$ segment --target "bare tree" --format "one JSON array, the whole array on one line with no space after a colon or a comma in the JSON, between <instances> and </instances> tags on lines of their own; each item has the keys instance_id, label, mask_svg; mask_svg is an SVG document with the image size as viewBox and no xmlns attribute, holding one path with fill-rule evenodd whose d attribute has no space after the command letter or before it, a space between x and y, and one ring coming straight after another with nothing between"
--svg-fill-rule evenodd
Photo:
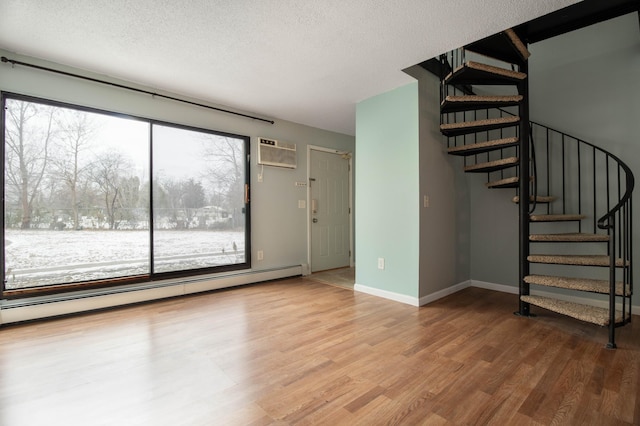
<instances>
[{"instance_id":1,"label":"bare tree","mask_svg":"<svg viewBox=\"0 0 640 426\"><path fill-rule=\"evenodd\" d=\"M204 143L204 158L207 162L206 176L212 186L214 195L222 194L224 205L218 207L224 207L233 213L233 221L235 226L243 224L238 215L241 213L244 207L245 160L244 143L241 139L216 136L210 135Z\"/></svg>"},{"instance_id":2,"label":"bare tree","mask_svg":"<svg viewBox=\"0 0 640 426\"><path fill-rule=\"evenodd\" d=\"M170 210L171 214L171 219L176 223L178 228L188 228L190 223L195 216L198 209L204 206L205 202L205 192L202 183L191 178L184 180L176 181L172 179L163 179L161 186L162 192L164 196L163 201Z\"/></svg>"},{"instance_id":3,"label":"bare tree","mask_svg":"<svg viewBox=\"0 0 640 426\"><path fill-rule=\"evenodd\" d=\"M132 222L137 222L140 218L137 213L140 200L140 196L141 184L139 176L131 176L129 177L121 177L119 181L120 192L119 195L119 204L120 208L118 216L118 219L123 219Z\"/></svg>"},{"instance_id":4,"label":"bare tree","mask_svg":"<svg viewBox=\"0 0 640 426\"><path fill-rule=\"evenodd\" d=\"M131 170L130 162L126 159L122 153L115 151L110 151L98 154L92 168L92 178L103 198L109 229L117 229L117 214L122 205L121 195L123 191L123 183L127 170Z\"/></svg>"},{"instance_id":5,"label":"bare tree","mask_svg":"<svg viewBox=\"0 0 640 426\"><path fill-rule=\"evenodd\" d=\"M6 105L5 165L6 169L7 189L13 188L21 209L21 229L27 229L31 227L34 202L39 195L39 190L47 169L49 157L49 149L55 134L54 116L56 112L54 108L25 101L8 99Z\"/></svg>"},{"instance_id":6,"label":"bare tree","mask_svg":"<svg viewBox=\"0 0 640 426\"><path fill-rule=\"evenodd\" d=\"M65 110L64 115L59 118L58 122L60 129L59 145L55 156L52 161L58 179L64 183L69 193L74 228L79 229L79 210L80 206L79 197L80 181L90 165L88 161L83 161L82 152L87 150L91 146L96 127L92 122L89 114L83 111L73 110Z\"/></svg>"}]
</instances>

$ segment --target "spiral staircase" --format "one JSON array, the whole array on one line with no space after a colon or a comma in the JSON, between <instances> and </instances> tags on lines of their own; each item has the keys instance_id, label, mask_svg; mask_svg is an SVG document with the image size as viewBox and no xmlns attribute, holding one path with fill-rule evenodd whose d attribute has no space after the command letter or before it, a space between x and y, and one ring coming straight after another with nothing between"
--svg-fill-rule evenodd
<instances>
[{"instance_id":1,"label":"spiral staircase","mask_svg":"<svg viewBox=\"0 0 640 426\"><path fill-rule=\"evenodd\" d=\"M463 157L465 173L486 173L488 189L515 189L513 201L519 210L519 250L520 266L518 315L531 316L531 306L545 309L608 328L608 348L616 348L615 330L631 321L632 283L632 195L634 179L630 169L616 156L595 145L529 120L528 62L530 54L515 30L508 30L440 56L438 70L441 81L441 131L447 138L448 154Z\"/></svg>"}]
</instances>

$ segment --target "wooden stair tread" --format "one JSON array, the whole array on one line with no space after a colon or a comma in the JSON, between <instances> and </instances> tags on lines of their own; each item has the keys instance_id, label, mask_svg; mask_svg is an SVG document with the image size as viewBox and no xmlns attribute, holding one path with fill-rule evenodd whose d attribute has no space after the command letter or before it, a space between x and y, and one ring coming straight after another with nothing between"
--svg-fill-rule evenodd
<instances>
[{"instance_id":1,"label":"wooden stair tread","mask_svg":"<svg viewBox=\"0 0 640 426\"><path fill-rule=\"evenodd\" d=\"M539 195L535 197L535 201L537 204L550 203L556 200L557 198L558 197L550 196L541 196ZM512 198L512 202L518 204L520 200L520 196L515 196ZM534 202L534 196L529 196L530 202Z\"/></svg>"},{"instance_id":2,"label":"wooden stair tread","mask_svg":"<svg viewBox=\"0 0 640 426\"><path fill-rule=\"evenodd\" d=\"M595 266L608 267L610 263L610 258L606 255L557 255L531 255L527 257L527 260L532 263L556 264L567 265L590 266ZM624 262L622 259L618 258L615 262L616 267L621 267L628 266L629 262Z\"/></svg>"},{"instance_id":3,"label":"wooden stair tread","mask_svg":"<svg viewBox=\"0 0 640 426\"><path fill-rule=\"evenodd\" d=\"M530 284L540 285L582 291L605 294L609 294L609 281L605 280L601 280L580 278L542 275L532 275L524 277L524 281ZM616 295L621 296L623 295L624 284L620 281L616 281ZM629 288L627 287L626 296L630 296Z\"/></svg>"},{"instance_id":4,"label":"wooden stair tread","mask_svg":"<svg viewBox=\"0 0 640 426\"><path fill-rule=\"evenodd\" d=\"M526 73L521 72L472 61L468 61L458 67L445 78L445 84L495 85L511 85L516 84L523 80L527 77Z\"/></svg>"},{"instance_id":5,"label":"wooden stair tread","mask_svg":"<svg viewBox=\"0 0 640 426\"><path fill-rule=\"evenodd\" d=\"M497 189L502 188L517 188L519 184L519 177L511 177L502 179L495 181L489 182L485 184L487 188Z\"/></svg>"},{"instance_id":6,"label":"wooden stair tread","mask_svg":"<svg viewBox=\"0 0 640 426\"><path fill-rule=\"evenodd\" d=\"M610 324L609 313L607 309L571 302L556 299L542 296L536 296L531 295L527 296L521 296L521 300L527 303L558 313L569 316L576 319L602 326L606 326ZM623 321L621 312L616 312L615 322L618 323Z\"/></svg>"},{"instance_id":7,"label":"wooden stair tread","mask_svg":"<svg viewBox=\"0 0 640 426\"><path fill-rule=\"evenodd\" d=\"M509 38L513 45L520 55L523 60L527 60L531 55L525 45L517 34L516 34L514 30L510 28L504 31L504 34Z\"/></svg>"},{"instance_id":8,"label":"wooden stair tread","mask_svg":"<svg viewBox=\"0 0 640 426\"><path fill-rule=\"evenodd\" d=\"M517 116L509 116L505 117L470 121L451 123L445 123L440 125L440 129L443 134L447 136L453 136L467 134L513 126L517 125L521 118Z\"/></svg>"},{"instance_id":9,"label":"wooden stair tread","mask_svg":"<svg viewBox=\"0 0 640 426\"><path fill-rule=\"evenodd\" d=\"M477 95L455 96L450 95L445 98L441 105L441 112L443 113L465 111L477 109L494 108L519 105L517 104L522 101L523 97L522 95L499 96L481 96Z\"/></svg>"},{"instance_id":10,"label":"wooden stair tread","mask_svg":"<svg viewBox=\"0 0 640 426\"><path fill-rule=\"evenodd\" d=\"M448 148L448 153L452 155L459 155L464 156L487 152L494 150L506 148L518 145L519 141L518 137L510 137L472 144L464 145Z\"/></svg>"},{"instance_id":11,"label":"wooden stair tread","mask_svg":"<svg viewBox=\"0 0 640 426\"><path fill-rule=\"evenodd\" d=\"M520 160L516 157L510 157L492 161L466 166L464 169L465 172L490 172L504 169L510 167L517 166Z\"/></svg>"},{"instance_id":12,"label":"wooden stair tread","mask_svg":"<svg viewBox=\"0 0 640 426\"><path fill-rule=\"evenodd\" d=\"M559 222L574 221L578 221L587 217L581 214L551 214L547 215L530 215L530 222Z\"/></svg>"},{"instance_id":13,"label":"wooden stair tread","mask_svg":"<svg viewBox=\"0 0 640 426\"><path fill-rule=\"evenodd\" d=\"M533 242L608 242L610 238L605 234L574 233L560 233L556 234L530 234L529 240Z\"/></svg>"}]
</instances>

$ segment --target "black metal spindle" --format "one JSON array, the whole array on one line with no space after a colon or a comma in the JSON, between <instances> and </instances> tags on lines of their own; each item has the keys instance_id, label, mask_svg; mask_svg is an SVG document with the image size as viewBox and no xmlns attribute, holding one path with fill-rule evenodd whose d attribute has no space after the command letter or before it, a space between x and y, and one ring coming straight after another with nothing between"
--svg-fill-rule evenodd
<instances>
[{"instance_id":1,"label":"black metal spindle","mask_svg":"<svg viewBox=\"0 0 640 426\"><path fill-rule=\"evenodd\" d=\"M624 221L621 221L622 209L618 211L618 226L618 252L621 253L623 252L622 247L623 241L622 234L624 226ZM618 163L617 170L617 198L618 200L622 199L621 192L621 167Z\"/></svg>"},{"instance_id":2,"label":"black metal spindle","mask_svg":"<svg viewBox=\"0 0 640 426\"><path fill-rule=\"evenodd\" d=\"M633 209L632 196L628 196L627 205L629 213L627 217L629 222L628 225L628 229L626 234L629 247L628 248L628 256L629 262L628 269L628 278L630 297L633 293L633 265L632 261L633 257L633 247L632 243L633 229L633 223L632 219L633 215L632 211ZM632 319L631 304L629 310L629 322ZM626 191L627 192L631 189L627 186ZM627 183L629 178L627 174ZM633 181L633 176L631 176L631 180Z\"/></svg>"},{"instance_id":3,"label":"black metal spindle","mask_svg":"<svg viewBox=\"0 0 640 426\"><path fill-rule=\"evenodd\" d=\"M597 216L597 190L596 186L597 182L596 177L596 169L597 171L596 164L597 166L596 157L596 147L594 146L592 147L593 167L593 174L592 172L593 178L593 215L595 219ZM596 225L594 220L593 233L596 233Z\"/></svg>"},{"instance_id":4,"label":"black metal spindle","mask_svg":"<svg viewBox=\"0 0 640 426\"><path fill-rule=\"evenodd\" d=\"M567 170L566 172L565 155L565 135L563 134L561 135L562 147L562 165L561 170L562 168L562 214L566 214L566 176Z\"/></svg>"},{"instance_id":5,"label":"black metal spindle","mask_svg":"<svg viewBox=\"0 0 640 426\"><path fill-rule=\"evenodd\" d=\"M605 157L605 176L606 182L605 180L606 190L606 212L610 212L611 211L610 206L610 184L609 163L609 157L607 154ZM612 228L614 231L615 233L615 228ZM614 248L615 250L615 245Z\"/></svg>"},{"instance_id":6,"label":"black metal spindle","mask_svg":"<svg viewBox=\"0 0 640 426\"><path fill-rule=\"evenodd\" d=\"M609 273L609 341L606 348L612 349L616 348L615 339L615 263L615 256L610 256ZM611 237L609 243L609 250L615 250L615 232L611 232ZM609 227L615 227L615 220L613 216L609 220Z\"/></svg>"},{"instance_id":7,"label":"black metal spindle","mask_svg":"<svg viewBox=\"0 0 640 426\"><path fill-rule=\"evenodd\" d=\"M529 204L529 186L530 166L529 162L530 148L528 139L530 122L529 119L529 109L528 102L521 102L519 109L520 120L519 133L521 136L519 140L520 152L519 169L520 177L518 186L519 190L519 257L520 261L519 270L519 296L530 295L530 285L524 281L524 278L529 275L530 269L528 258L530 251L529 239L530 229ZM522 82L518 84L518 92L525 99L529 98L529 91L528 76ZM530 304L522 301L520 297L518 314L524 316L530 316ZM520 71L528 75L528 63L524 62L521 66Z\"/></svg>"},{"instance_id":8,"label":"black metal spindle","mask_svg":"<svg viewBox=\"0 0 640 426\"><path fill-rule=\"evenodd\" d=\"M546 180L547 190L546 194L551 196L550 187L550 167L551 169L550 162L550 138L549 134L550 130L548 127L546 130ZM551 207L551 203L547 203L547 214L550 214Z\"/></svg>"},{"instance_id":9,"label":"black metal spindle","mask_svg":"<svg viewBox=\"0 0 640 426\"><path fill-rule=\"evenodd\" d=\"M536 153L534 141L533 136L533 129L531 128L529 129L530 139L530 150L531 166L533 179L530 185L531 195L532 200L529 210L530 215L535 210L537 203L538 188L537 167Z\"/></svg>"},{"instance_id":10,"label":"black metal spindle","mask_svg":"<svg viewBox=\"0 0 640 426\"><path fill-rule=\"evenodd\" d=\"M582 214L582 187L581 160L580 156L581 148L580 143L576 143L577 152L578 186L578 214ZM582 221L578 221L578 232L582 232ZM596 219L594 216L593 220L595 223Z\"/></svg>"}]
</instances>

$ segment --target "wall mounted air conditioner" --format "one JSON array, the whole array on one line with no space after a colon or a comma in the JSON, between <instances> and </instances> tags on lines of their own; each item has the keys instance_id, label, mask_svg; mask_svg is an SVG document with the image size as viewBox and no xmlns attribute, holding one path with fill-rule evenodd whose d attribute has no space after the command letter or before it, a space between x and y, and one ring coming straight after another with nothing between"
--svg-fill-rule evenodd
<instances>
[{"instance_id":1,"label":"wall mounted air conditioner","mask_svg":"<svg viewBox=\"0 0 640 426\"><path fill-rule=\"evenodd\" d=\"M274 166L295 169L297 166L296 144L291 144L280 141L260 137L258 140L258 164L263 165Z\"/></svg>"}]
</instances>

